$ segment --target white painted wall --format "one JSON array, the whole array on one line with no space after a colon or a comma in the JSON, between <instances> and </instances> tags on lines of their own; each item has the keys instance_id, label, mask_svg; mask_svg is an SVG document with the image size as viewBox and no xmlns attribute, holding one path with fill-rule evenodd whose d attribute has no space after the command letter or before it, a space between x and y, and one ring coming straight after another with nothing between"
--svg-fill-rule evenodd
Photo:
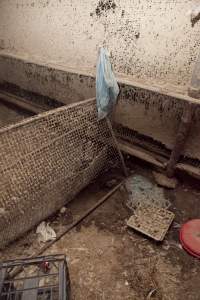
<instances>
[{"instance_id":1,"label":"white painted wall","mask_svg":"<svg viewBox=\"0 0 200 300\"><path fill-rule=\"evenodd\" d=\"M105 11L97 8L100 2L110 2L106 0L102 1L96 0L0 0L0 49L4 52L44 62L49 62L64 66L95 73L96 58L99 46L105 44L111 52L113 64L115 71L126 76L131 76L140 80L153 82L157 84L180 86L183 92L189 83L193 66L200 50L200 21L192 28L188 12L194 3L199 3L199 0L110 0L114 7Z\"/></svg>"}]
</instances>

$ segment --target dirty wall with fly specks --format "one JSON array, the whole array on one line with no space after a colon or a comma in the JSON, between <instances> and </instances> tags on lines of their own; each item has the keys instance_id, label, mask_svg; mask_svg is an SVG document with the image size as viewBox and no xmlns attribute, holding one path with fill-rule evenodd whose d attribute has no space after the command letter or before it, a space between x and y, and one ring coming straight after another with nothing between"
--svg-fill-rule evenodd
<instances>
[{"instance_id":1,"label":"dirty wall with fly specks","mask_svg":"<svg viewBox=\"0 0 200 300\"><path fill-rule=\"evenodd\" d=\"M200 23L192 27L188 12L194 4L200 0L92 0L85 1L75 0L42 0L38 1L32 0L2 0L0 4L0 47L2 51L28 58L34 58L43 62L50 62L69 67L94 73L99 45L106 45L111 53L113 66L117 73L143 80L147 80L166 86L178 86L183 91L190 80L191 72L199 50Z\"/></svg>"}]
</instances>

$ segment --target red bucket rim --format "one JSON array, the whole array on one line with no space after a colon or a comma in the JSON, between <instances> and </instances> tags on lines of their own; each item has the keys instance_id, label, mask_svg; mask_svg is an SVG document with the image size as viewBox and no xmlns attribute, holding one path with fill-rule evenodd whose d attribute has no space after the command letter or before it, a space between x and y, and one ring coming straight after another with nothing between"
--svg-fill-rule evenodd
<instances>
[{"instance_id":1,"label":"red bucket rim","mask_svg":"<svg viewBox=\"0 0 200 300\"><path fill-rule=\"evenodd\" d=\"M192 234L192 229L195 231L195 228L200 234L200 219L194 219L192 220L191 220L182 225L181 229L180 230L180 241L182 246L188 253L197 258L200 258L200 236L199 234L199 239L197 243L196 236L194 239L194 236ZM190 227L193 225L193 228ZM195 227L196 225L197 229Z\"/></svg>"}]
</instances>

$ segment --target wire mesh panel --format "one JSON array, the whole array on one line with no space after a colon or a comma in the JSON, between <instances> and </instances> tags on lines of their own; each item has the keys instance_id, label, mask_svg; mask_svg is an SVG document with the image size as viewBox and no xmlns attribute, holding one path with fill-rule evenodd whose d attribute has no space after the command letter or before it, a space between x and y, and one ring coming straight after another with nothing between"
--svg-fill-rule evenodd
<instances>
[{"instance_id":1,"label":"wire mesh panel","mask_svg":"<svg viewBox=\"0 0 200 300\"><path fill-rule=\"evenodd\" d=\"M0 130L0 188L1 192L0 201L0 246L3 247L9 242L15 239L63 206L66 202L70 200L96 176L106 168L107 169L111 163L118 162L118 156L114 149L110 132L105 121L98 121L96 111L95 98L68 106L61 107L56 109L25 120L19 123Z\"/></svg>"},{"instance_id":2,"label":"wire mesh panel","mask_svg":"<svg viewBox=\"0 0 200 300\"><path fill-rule=\"evenodd\" d=\"M5 300L65 300L70 300L70 281L67 263L65 255L55 255L53 256L39 257L37 258L16 260L4 262L0 265L0 299ZM17 276L13 277L12 272L16 267L20 268L21 272Z\"/></svg>"}]
</instances>

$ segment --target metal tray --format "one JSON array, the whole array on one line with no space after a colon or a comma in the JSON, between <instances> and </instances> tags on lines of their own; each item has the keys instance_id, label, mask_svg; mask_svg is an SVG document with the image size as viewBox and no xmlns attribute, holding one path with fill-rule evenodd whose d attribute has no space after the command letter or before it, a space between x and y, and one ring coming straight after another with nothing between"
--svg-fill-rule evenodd
<instances>
[{"instance_id":1,"label":"metal tray","mask_svg":"<svg viewBox=\"0 0 200 300\"><path fill-rule=\"evenodd\" d=\"M162 241L164 238L175 216L174 213L171 212L165 209L153 206L147 205L143 205L145 206L139 206L135 211L133 216L127 221L127 225L132 228L152 238L157 241Z\"/></svg>"}]
</instances>

